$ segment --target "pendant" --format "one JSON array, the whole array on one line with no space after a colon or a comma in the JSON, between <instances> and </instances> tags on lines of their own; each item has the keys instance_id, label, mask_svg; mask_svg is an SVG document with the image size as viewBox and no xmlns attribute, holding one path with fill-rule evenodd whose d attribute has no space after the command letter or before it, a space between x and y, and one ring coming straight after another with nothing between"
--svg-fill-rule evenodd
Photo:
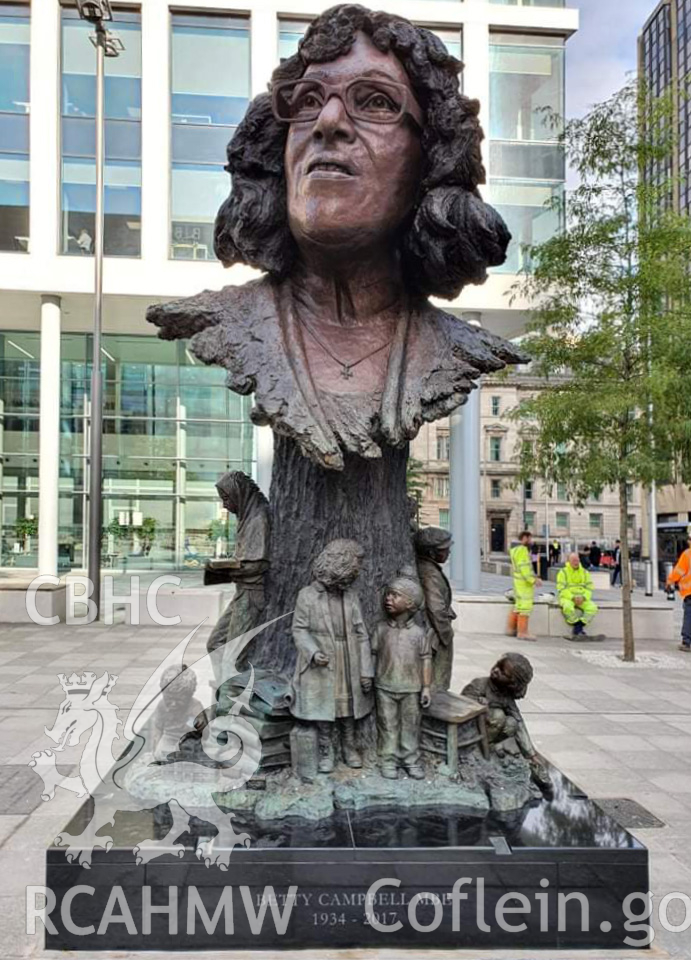
<instances>
[{"instance_id":1,"label":"pendant","mask_svg":"<svg viewBox=\"0 0 691 960\"><path fill-rule=\"evenodd\" d=\"M342 367L341 372L341 376L345 379L351 379L353 376L350 365L345 364L341 364Z\"/></svg>"}]
</instances>

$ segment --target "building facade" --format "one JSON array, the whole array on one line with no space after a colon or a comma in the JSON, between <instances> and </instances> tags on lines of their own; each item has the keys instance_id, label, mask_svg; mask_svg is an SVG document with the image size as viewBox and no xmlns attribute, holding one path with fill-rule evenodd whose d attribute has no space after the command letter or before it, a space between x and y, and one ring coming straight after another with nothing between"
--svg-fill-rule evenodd
<instances>
[{"instance_id":1,"label":"building facade","mask_svg":"<svg viewBox=\"0 0 691 960\"><path fill-rule=\"evenodd\" d=\"M296 0L284 7L278 0L230 4L227 0L126 0L112 5L120 56L106 60L105 110L104 421L104 549L105 563L168 569L198 566L211 553L228 548L234 534L214 492L214 480L227 469L243 469L268 488L272 435L249 422L251 400L227 392L222 371L201 366L183 344L158 341L144 319L148 304L248 280L254 272L238 266L226 272L214 258L212 237L215 214L229 190L224 150L251 97L265 90L272 68L294 50L310 19L319 14L322 3ZM90 416L90 379L95 191L95 51L72 2L0 2L0 566L27 566L54 574L59 560L79 569L85 562ZM402 0L382 6L437 31L452 53L465 59L464 90L482 102L489 198L505 217L515 237L508 261L483 287L470 289L447 308L461 315L471 311L492 331L510 337L520 333L525 319L520 302L509 306L506 295L523 260L522 245L544 237L556 227L543 202L564 186L564 161L554 134L543 125L537 107L562 105L564 44L577 27L577 13L556 0L518 3L446 0Z\"/></svg>"},{"instance_id":2,"label":"building facade","mask_svg":"<svg viewBox=\"0 0 691 960\"><path fill-rule=\"evenodd\" d=\"M484 378L480 391L481 439L481 548L483 558L505 556L523 528L530 530L537 542L558 539L565 550L588 545L594 540L603 547L611 547L619 536L620 524L618 495L615 490L608 489L579 506L569 501L564 485L548 487L538 480L520 481L517 458L520 423L510 416L523 401L541 389L540 379L520 371L507 378ZM449 423L445 420L426 426L413 443L413 456L423 464L421 472L426 484L420 509L420 522L445 527L449 525L450 510L449 489L450 485L449 462L450 450ZM640 543L643 493L637 485L630 488L629 532L633 547Z\"/></svg>"},{"instance_id":3,"label":"building facade","mask_svg":"<svg viewBox=\"0 0 691 960\"><path fill-rule=\"evenodd\" d=\"M649 179L663 183L671 179L677 185L670 202L679 213L691 214L691 99L688 94L691 81L691 0L661 0L644 25L638 40L639 77L645 80L652 94L658 97L674 85L677 140L673 151L669 156L656 161L645 173ZM685 523L691 521L691 489L682 485L671 485L657 490L656 509L658 524ZM644 535L644 548L647 553L647 536Z\"/></svg>"}]
</instances>

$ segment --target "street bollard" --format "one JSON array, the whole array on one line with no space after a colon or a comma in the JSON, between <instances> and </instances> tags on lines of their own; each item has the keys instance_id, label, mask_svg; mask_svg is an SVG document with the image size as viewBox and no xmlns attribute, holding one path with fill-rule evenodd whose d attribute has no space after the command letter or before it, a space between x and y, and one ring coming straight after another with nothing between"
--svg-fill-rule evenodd
<instances>
[{"instance_id":1,"label":"street bollard","mask_svg":"<svg viewBox=\"0 0 691 960\"><path fill-rule=\"evenodd\" d=\"M652 561L648 558L644 563L645 591L645 595L649 597L653 596L653 576Z\"/></svg>"}]
</instances>

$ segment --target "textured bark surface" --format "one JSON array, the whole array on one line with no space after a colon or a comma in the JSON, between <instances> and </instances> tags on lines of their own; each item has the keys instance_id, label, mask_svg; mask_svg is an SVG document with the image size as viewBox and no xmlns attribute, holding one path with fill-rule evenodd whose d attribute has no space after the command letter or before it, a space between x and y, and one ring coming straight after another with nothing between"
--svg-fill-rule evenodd
<instances>
[{"instance_id":1,"label":"textured bark surface","mask_svg":"<svg viewBox=\"0 0 691 960\"><path fill-rule=\"evenodd\" d=\"M355 455L345 455L345 469L341 472L324 470L302 455L294 441L276 436L271 490L272 534L271 566L267 579L267 621L293 610L298 591L312 580L311 565L326 544L336 538L355 539L365 551L362 571L356 585L366 623L370 632L381 615L382 590L388 578L405 566L414 567L415 563L410 532L406 485L407 447L399 450L385 447L382 459L368 461ZM290 616L255 640L248 650L247 657L255 667L266 668L290 676L295 662L295 649L290 632Z\"/></svg>"}]
</instances>

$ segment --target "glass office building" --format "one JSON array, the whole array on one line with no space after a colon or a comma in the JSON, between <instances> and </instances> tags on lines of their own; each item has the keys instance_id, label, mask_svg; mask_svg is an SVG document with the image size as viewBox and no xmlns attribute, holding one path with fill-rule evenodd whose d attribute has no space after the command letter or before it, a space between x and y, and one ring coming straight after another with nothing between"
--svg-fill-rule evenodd
<instances>
[{"instance_id":1,"label":"glass office building","mask_svg":"<svg viewBox=\"0 0 691 960\"><path fill-rule=\"evenodd\" d=\"M499 270L514 274L528 267L526 247L542 242L559 229L558 214L550 208L550 201L564 189L565 159L563 146L558 142L565 105L564 62L564 41L562 37L494 33L490 53L490 200L503 216L513 236L507 261Z\"/></svg>"},{"instance_id":2,"label":"glass office building","mask_svg":"<svg viewBox=\"0 0 691 960\"><path fill-rule=\"evenodd\" d=\"M28 252L29 240L29 157L30 67L29 52L30 31L29 6L22 4L0 4L0 251Z\"/></svg>"},{"instance_id":3,"label":"glass office building","mask_svg":"<svg viewBox=\"0 0 691 960\"><path fill-rule=\"evenodd\" d=\"M235 528L216 497L215 482L226 470L245 470L269 493L272 432L250 423L251 397L239 397L225 388L225 371L198 363L186 342L160 341L145 320L146 306L251 279L256 274L241 265L225 272L213 253L213 219L230 189L225 150L252 97L266 91L272 68L295 51L308 22L325 6L318 0L306 0L299 11L216 0L188 9L184 3L115 1L110 26L120 54L105 61L105 243L102 366L104 377L103 477L101 491L89 491L91 337L94 275L96 58L89 25L80 20L73 0L40 0L31 4L0 0L0 566L49 572L85 566L89 496L103 497L103 565L120 570L200 570L206 558L232 549ZM561 168L548 132L531 115L535 107L563 99L563 39L577 28L577 14L553 0L543 22L530 3L431 4L417 0L415 19L435 31L453 55L466 61L464 89L482 100L486 161L492 177L492 196L518 237L536 237L555 227L539 204L561 181ZM488 310L494 332L514 331L516 309L504 298L505 278L494 275L486 286L465 292L464 309ZM509 270L519 267L519 253L512 252ZM460 314L460 302L446 307Z\"/></svg>"}]
</instances>

